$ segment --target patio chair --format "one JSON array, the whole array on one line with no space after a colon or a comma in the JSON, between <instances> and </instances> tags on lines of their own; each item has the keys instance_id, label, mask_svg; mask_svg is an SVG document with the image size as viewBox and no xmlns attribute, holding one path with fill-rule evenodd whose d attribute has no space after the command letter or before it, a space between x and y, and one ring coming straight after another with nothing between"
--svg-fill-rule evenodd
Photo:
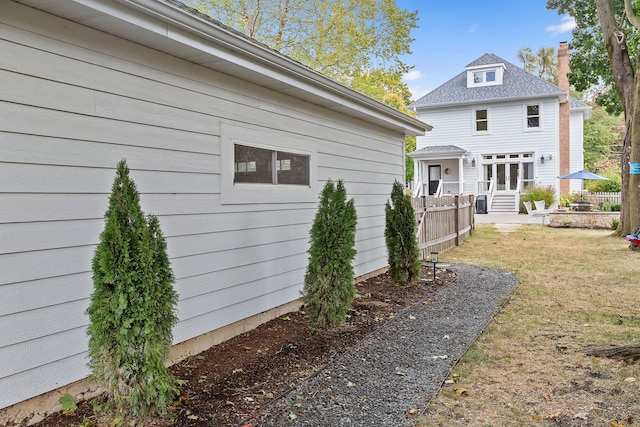
<instances>
[{"instance_id":1,"label":"patio chair","mask_svg":"<svg viewBox=\"0 0 640 427\"><path fill-rule=\"evenodd\" d=\"M544 215L548 214L551 210L552 209L545 209L545 201L541 200L543 201L534 201L535 209L536 212L540 212L546 214Z\"/></svg>"},{"instance_id":2,"label":"patio chair","mask_svg":"<svg viewBox=\"0 0 640 427\"><path fill-rule=\"evenodd\" d=\"M545 212L542 212L532 208L532 206L531 202L525 201L523 203L527 212L529 216L529 222L533 221L537 218L541 218L541 222L543 225L546 214Z\"/></svg>"}]
</instances>

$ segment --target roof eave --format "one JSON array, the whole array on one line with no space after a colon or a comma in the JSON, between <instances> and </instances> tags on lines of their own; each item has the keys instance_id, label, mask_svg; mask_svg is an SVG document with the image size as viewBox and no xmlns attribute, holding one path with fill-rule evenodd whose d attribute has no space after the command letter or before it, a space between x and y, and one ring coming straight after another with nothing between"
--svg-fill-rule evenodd
<instances>
[{"instance_id":1,"label":"roof eave","mask_svg":"<svg viewBox=\"0 0 640 427\"><path fill-rule=\"evenodd\" d=\"M549 98L556 98L561 103L568 101L568 95L565 93L557 93L555 94L541 94L537 95L516 97L500 98L491 98L476 100L463 101L446 103L442 103L418 106L412 105L411 108L415 111L451 107L457 106L478 105L491 104L507 102L528 101L526 100Z\"/></svg>"},{"instance_id":2,"label":"roof eave","mask_svg":"<svg viewBox=\"0 0 640 427\"><path fill-rule=\"evenodd\" d=\"M150 33L169 49L178 43L206 54L199 61L192 55L188 60L212 69L226 64L223 73L235 70L248 80L274 90L278 90L300 99L406 135L422 135L432 129L429 125L348 87L280 53L220 25L215 25L210 21L186 10L182 3L164 0L68 0L64 8L58 9L56 15L83 25L92 27L91 21L81 22L75 19L73 7L81 8L86 7L145 31L144 36L134 31L128 34L120 34L114 29L111 34L140 43L135 37L148 37ZM49 13L49 4L36 0L15 0ZM108 28L97 28L101 31L111 32ZM173 49L172 53L175 57L181 55Z\"/></svg>"}]
</instances>

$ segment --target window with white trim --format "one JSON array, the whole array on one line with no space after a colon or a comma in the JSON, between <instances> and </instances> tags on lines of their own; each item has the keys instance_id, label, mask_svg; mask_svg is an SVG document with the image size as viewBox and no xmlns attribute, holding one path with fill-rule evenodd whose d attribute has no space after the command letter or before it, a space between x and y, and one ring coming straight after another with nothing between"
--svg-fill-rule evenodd
<instances>
[{"instance_id":1,"label":"window with white trim","mask_svg":"<svg viewBox=\"0 0 640 427\"><path fill-rule=\"evenodd\" d=\"M224 121L221 126L220 149L220 203L225 204L304 203L317 201L317 181L314 177L317 169L317 141L313 138L294 133L245 124L239 125Z\"/></svg>"},{"instance_id":2,"label":"window with white trim","mask_svg":"<svg viewBox=\"0 0 640 427\"><path fill-rule=\"evenodd\" d=\"M475 109L474 112L474 132L488 132L488 109Z\"/></svg>"},{"instance_id":3,"label":"window with white trim","mask_svg":"<svg viewBox=\"0 0 640 427\"><path fill-rule=\"evenodd\" d=\"M540 104L531 104L525 106L526 114L526 125L527 129L540 129Z\"/></svg>"}]
</instances>

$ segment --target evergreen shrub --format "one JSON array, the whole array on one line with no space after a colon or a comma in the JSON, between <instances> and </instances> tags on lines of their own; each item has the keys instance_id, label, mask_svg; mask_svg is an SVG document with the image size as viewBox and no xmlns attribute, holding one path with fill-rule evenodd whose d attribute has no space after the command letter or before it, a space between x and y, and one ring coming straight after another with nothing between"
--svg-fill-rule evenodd
<instances>
[{"instance_id":1,"label":"evergreen shrub","mask_svg":"<svg viewBox=\"0 0 640 427\"><path fill-rule=\"evenodd\" d=\"M117 166L108 208L105 214L105 225L92 261L94 287L87 313L89 317L89 366L95 381L106 389L107 406L120 416L143 415L163 412L172 402L178 391L176 380L165 368L164 363L172 344L172 328L177 323L176 306L179 297L173 288L174 278L158 219L151 215L146 218L140 207L139 196L135 183L130 177L126 161L122 160Z\"/></svg>"},{"instance_id":2,"label":"evergreen shrub","mask_svg":"<svg viewBox=\"0 0 640 427\"><path fill-rule=\"evenodd\" d=\"M355 247L355 238L357 215L353 199L347 201L346 191L341 179L335 185L330 179L325 185L320 195L318 208L310 234L309 260L304 280L302 299L312 328L338 326L344 319L351 306L351 302L355 295L354 274L352 263L356 253Z\"/></svg>"},{"instance_id":3,"label":"evergreen shrub","mask_svg":"<svg viewBox=\"0 0 640 427\"><path fill-rule=\"evenodd\" d=\"M406 283L411 282L419 277L421 266L420 253L417 240L415 214L409 196L405 194L403 185L396 180L393 185L391 195L391 200L386 202L385 211L385 239L388 253L389 275L395 282Z\"/></svg>"}]
</instances>

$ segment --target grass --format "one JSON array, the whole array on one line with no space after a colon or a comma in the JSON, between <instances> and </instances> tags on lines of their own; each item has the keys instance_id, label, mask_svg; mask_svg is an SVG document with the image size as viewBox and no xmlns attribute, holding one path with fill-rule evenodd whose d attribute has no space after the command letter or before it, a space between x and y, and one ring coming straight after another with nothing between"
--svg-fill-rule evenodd
<instances>
[{"instance_id":1,"label":"grass","mask_svg":"<svg viewBox=\"0 0 640 427\"><path fill-rule=\"evenodd\" d=\"M474 235L461 246L441 254L441 261L493 267L513 272L519 277L520 283L509 301L452 371L450 384L445 384L439 394L416 424L422 426L627 426L640 423L640 364L592 357L584 354L584 347L640 343L640 307L638 303L640 276L640 254L629 250L624 240L601 230L555 229L538 226L522 226L510 233L497 232L492 225L479 225Z\"/></svg>"}]
</instances>

